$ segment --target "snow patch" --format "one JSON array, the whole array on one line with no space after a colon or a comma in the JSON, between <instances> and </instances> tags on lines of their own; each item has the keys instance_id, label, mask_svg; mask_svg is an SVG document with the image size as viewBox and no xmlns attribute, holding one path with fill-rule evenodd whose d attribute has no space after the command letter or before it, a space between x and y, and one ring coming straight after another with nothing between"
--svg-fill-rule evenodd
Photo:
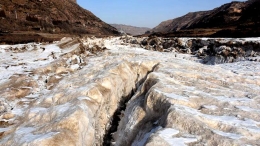
<instances>
[{"instance_id":1,"label":"snow patch","mask_svg":"<svg viewBox=\"0 0 260 146\"><path fill-rule=\"evenodd\" d=\"M179 146L186 146L186 144L194 142L198 141L197 140L197 138L191 137L175 137L179 132L178 130L170 128L166 128L160 131L159 132L159 136L162 138L168 143L172 146L178 145Z\"/></svg>"},{"instance_id":2,"label":"snow patch","mask_svg":"<svg viewBox=\"0 0 260 146\"><path fill-rule=\"evenodd\" d=\"M242 135L231 133L224 132L222 131L214 130L212 131L219 135L226 137L228 137L232 139L237 139L235 140L242 138Z\"/></svg>"}]
</instances>

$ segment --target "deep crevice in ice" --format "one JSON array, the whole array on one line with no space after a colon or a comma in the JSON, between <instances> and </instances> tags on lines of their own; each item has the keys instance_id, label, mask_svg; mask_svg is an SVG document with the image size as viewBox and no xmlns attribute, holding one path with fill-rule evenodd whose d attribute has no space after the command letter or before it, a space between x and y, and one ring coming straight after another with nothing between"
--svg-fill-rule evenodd
<instances>
[{"instance_id":1,"label":"deep crevice in ice","mask_svg":"<svg viewBox=\"0 0 260 146\"><path fill-rule=\"evenodd\" d=\"M103 146L111 145L111 143L113 140L112 134L117 131L117 128L121 119L121 117L126 108L126 104L131 98L135 93L135 92L133 89L130 94L127 96L126 97L122 97L118 107L114 114L113 113L111 124L110 122L110 127L107 131L106 129L106 133L103 138Z\"/></svg>"},{"instance_id":2,"label":"deep crevice in ice","mask_svg":"<svg viewBox=\"0 0 260 146\"><path fill-rule=\"evenodd\" d=\"M125 97L121 97L121 99L118 106L116 111L114 113L112 117L111 123L110 124L110 128L106 130L106 132L103 138L103 146L111 145L114 140L113 139L113 133L115 133L116 132L121 119L125 110L126 110L127 106L127 102L132 99L132 98L135 94L137 91L139 87L141 87L147 78L147 77L150 73L154 71L159 64L155 64L157 65L153 66L152 70L147 73L145 77L136 82L136 88L132 89L131 93L130 93Z\"/></svg>"}]
</instances>

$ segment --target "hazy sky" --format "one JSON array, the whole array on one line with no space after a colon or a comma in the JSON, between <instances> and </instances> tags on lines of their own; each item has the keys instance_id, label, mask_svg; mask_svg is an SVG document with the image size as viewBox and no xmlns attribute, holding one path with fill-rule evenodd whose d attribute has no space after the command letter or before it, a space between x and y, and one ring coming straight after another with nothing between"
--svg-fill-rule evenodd
<instances>
[{"instance_id":1,"label":"hazy sky","mask_svg":"<svg viewBox=\"0 0 260 146\"><path fill-rule=\"evenodd\" d=\"M148 27L152 28L156 26L161 22L166 20L175 18L184 15L189 12L208 10L215 8L224 4L233 1L231 0L77 0L78 4L84 8L91 11L93 13L98 17L104 21L108 23L113 23L130 25L142 27ZM239 1L246 1L244 0L236 0Z\"/></svg>"}]
</instances>

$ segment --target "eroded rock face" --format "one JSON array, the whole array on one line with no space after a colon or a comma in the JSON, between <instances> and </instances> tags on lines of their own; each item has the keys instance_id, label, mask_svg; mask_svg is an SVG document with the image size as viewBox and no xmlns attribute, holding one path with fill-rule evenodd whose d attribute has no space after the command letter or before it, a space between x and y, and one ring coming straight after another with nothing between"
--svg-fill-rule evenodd
<instances>
[{"instance_id":1,"label":"eroded rock face","mask_svg":"<svg viewBox=\"0 0 260 146\"><path fill-rule=\"evenodd\" d=\"M186 54L170 53L151 51L125 44L121 38L108 38L104 39L88 38L74 39L66 38L55 44L37 44L32 50L29 43L25 50L20 46L11 46L16 49L6 49L10 46L0 46L0 56L4 52L6 56L12 54L11 58L7 57L0 62L4 65L8 65L9 59L18 58L13 63L19 62L23 59L27 64L16 65L26 69L11 68L14 66L1 66L1 70L5 68L6 75L1 77L0 104L0 145L127 145L143 146L158 145L258 145L260 137L259 101L260 89L260 63L247 61L213 66L208 66L182 58L191 56ZM39 58L36 62L42 66L33 66L30 60L25 60L22 55L27 53L34 53L31 59ZM16 74L7 73L13 69L17 69ZM21 97L15 96L22 91ZM156 44L159 38L152 43ZM175 42L181 45L182 41ZM152 42L147 39L147 44ZM13 98L7 96L13 94ZM13 92L9 90L18 90Z\"/></svg>"}]
</instances>

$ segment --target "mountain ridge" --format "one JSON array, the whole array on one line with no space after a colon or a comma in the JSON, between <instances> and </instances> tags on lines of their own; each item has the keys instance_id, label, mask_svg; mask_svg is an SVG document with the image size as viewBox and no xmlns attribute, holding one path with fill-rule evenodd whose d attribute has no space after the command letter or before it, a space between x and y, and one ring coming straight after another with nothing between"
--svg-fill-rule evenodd
<instances>
[{"instance_id":1,"label":"mountain ridge","mask_svg":"<svg viewBox=\"0 0 260 146\"><path fill-rule=\"evenodd\" d=\"M125 33L133 35L141 35L145 33L147 31L151 30L151 28L145 27L140 27L128 25L122 24L109 24L112 26L116 28L117 30L122 32Z\"/></svg>"}]
</instances>

